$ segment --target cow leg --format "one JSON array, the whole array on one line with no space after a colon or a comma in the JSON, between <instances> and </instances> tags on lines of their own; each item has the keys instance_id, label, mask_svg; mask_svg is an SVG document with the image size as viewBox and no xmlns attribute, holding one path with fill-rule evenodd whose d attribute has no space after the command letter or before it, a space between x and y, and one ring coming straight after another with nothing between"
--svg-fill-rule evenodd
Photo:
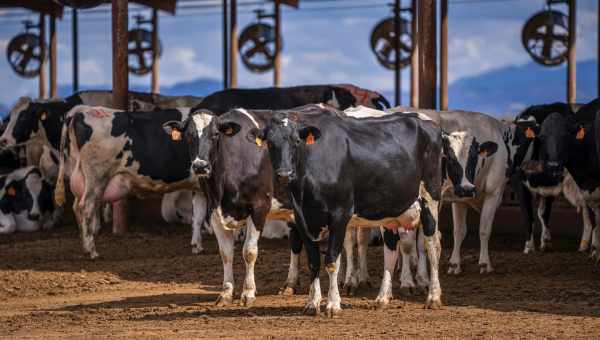
<instances>
[{"instance_id":1,"label":"cow leg","mask_svg":"<svg viewBox=\"0 0 600 340\"><path fill-rule=\"evenodd\" d=\"M320 311L321 292L319 276L320 266L320 254L318 244L309 239L302 233L301 233L306 250L309 266L311 281L308 298L303 313L309 315L319 315Z\"/></svg>"},{"instance_id":2,"label":"cow leg","mask_svg":"<svg viewBox=\"0 0 600 340\"><path fill-rule=\"evenodd\" d=\"M192 237L191 241L192 251L193 254L201 254L204 250L202 246L202 236L201 229L204 222L206 218L207 208L207 201L206 197L204 193L199 191L193 193L192 204L193 211L192 224Z\"/></svg>"},{"instance_id":3,"label":"cow leg","mask_svg":"<svg viewBox=\"0 0 600 340\"><path fill-rule=\"evenodd\" d=\"M521 175L514 175L511 179L511 185L515 193L516 193L523 219L523 223L526 231L526 240L523 253L527 254L535 251L534 234L533 230L534 224L534 220L532 202L533 198L532 194L523 183Z\"/></svg>"},{"instance_id":4,"label":"cow leg","mask_svg":"<svg viewBox=\"0 0 600 340\"><path fill-rule=\"evenodd\" d=\"M371 288L371 284L369 278L368 268L367 261L367 254L368 246L370 241L372 228L358 228L357 233L357 241L358 263L358 289L367 288Z\"/></svg>"},{"instance_id":5,"label":"cow leg","mask_svg":"<svg viewBox=\"0 0 600 340\"><path fill-rule=\"evenodd\" d=\"M392 290L392 286L393 276L398 257L397 249L398 235L392 231L385 229L383 234L384 246L384 270L379 293L375 301L376 304L379 309L385 308L393 297Z\"/></svg>"},{"instance_id":6,"label":"cow leg","mask_svg":"<svg viewBox=\"0 0 600 340\"><path fill-rule=\"evenodd\" d=\"M421 206L421 227L423 229L425 248L429 259L431 276L425 308L432 309L441 308L442 304L441 298L442 292L439 277L439 262L441 254L441 234L438 230L439 201L433 199L428 192L422 190L421 195L424 197L420 200Z\"/></svg>"},{"instance_id":7,"label":"cow leg","mask_svg":"<svg viewBox=\"0 0 600 340\"><path fill-rule=\"evenodd\" d=\"M479 231L480 235L480 254L479 261L480 273L490 273L494 271L489 257L489 240L491 236L492 228L493 223L496 211L501 201L502 195L502 189L488 195L484 200L483 206L481 214Z\"/></svg>"},{"instance_id":8,"label":"cow leg","mask_svg":"<svg viewBox=\"0 0 600 340\"><path fill-rule=\"evenodd\" d=\"M416 244L417 244L418 257L417 274L415 278L416 280L417 286L420 291L426 292L430 283L428 270L427 267L427 257L424 244L424 236L423 229L419 228L418 236Z\"/></svg>"},{"instance_id":9,"label":"cow leg","mask_svg":"<svg viewBox=\"0 0 600 340\"><path fill-rule=\"evenodd\" d=\"M280 290L279 294L284 295L294 295L299 285L299 257L302 250L302 241L299 236L297 228L295 224L291 222L288 222L288 226L290 229L289 239L290 243L290 263L289 267L288 274L285 284Z\"/></svg>"},{"instance_id":10,"label":"cow leg","mask_svg":"<svg viewBox=\"0 0 600 340\"><path fill-rule=\"evenodd\" d=\"M551 196L549 197L545 197L540 200L540 204L538 207L538 217L540 221L542 228L542 232L540 240L540 251L547 251L552 249L551 236L550 228L549 223L551 212L552 205L555 198Z\"/></svg>"},{"instance_id":11,"label":"cow leg","mask_svg":"<svg viewBox=\"0 0 600 340\"><path fill-rule=\"evenodd\" d=\"M595 217L595 227L592 233L592 243L590 256L596 263L600 262L600 208L594 208L593 210Z\"/></svg>"},{"instance_id":12,"label":"cow leg","mask_svg":"<svg viewBox=\"0 0 600 340\"><path fill-rule=\"evenodd\" d=\"M359 227L347 227L346 233L344 241L344 249L346 257L346 270L344 282L343 287L343 294L349 296L353 296L358 285L357 275L356 275L354 267L354 246L357 234Z\"/></svg>"},{"instance_id":13,"label":"cow leg","mask_svg":"<svg viewBox=\"0 0 600 340\"><path fill-rule=\"evenodd\" d=\"M14 217L11 213L5 214L0 212L0 234L10 234L15 232L17 228L17 225Z\"/></svg>"},{"instance_id":14,"label":"cow leg","mask_svg":"<svg viewBox=\"0 0 600 340\"><path fill-rule=\"evenodd\" d=\"M579 208L582 212L584 228L583 229L582 238L580 242L579 251L581 252L585 252L588 250L592 233L593 226L591 221L589 209L584 201L583 203Z\"/></svg>"},{"instance_id":15,"label":"cow leg","mask_svg":"<svg viewBox=\"0 0 600 340\"><path fill-rule=\"evenodd\" d=\"M243 248L243 256L246 267L246 273L243 287L243 291L240 297L240 305L247 307L251 307L256 298L256 286L254 276L254 269L258 254L258 241L260 237L260 231L258 231L252 218L248 216L247 220L246 235ZM264 220L262 224L264 226Z\"/></svg>"},{"instance_id":16,"label":"cow leg","mask_svg":"<svg viewBox=\"0 0 600 340\"><path fill-rule=\"evenodd\" d=\"M341 311L341 299L338 287L338 275L340 264L340 257L343 246L347 225L350 219L350 215L341 212L336 214L332 214L329 229L329 233L327 249L325 256L325 265L329 278L328 301L326 308L326 314L330 318L337 314Z\"/></svg>"},{"instance_id":17,"label":"cow leg","mask_svg":"<svg viewBox=\"0 0 600 340\"><path fill-rule=\"evenodd\" d=\"M217 239L220 253L223 265L223 288L215 303L218 306L224 306L232 303L233 299L234 284L233 269L234 242L233 231L231 230L226 230L222 222L223 218L220 208L214 210L211 216L211 225Z\"/></svg>"},{"instance_id":18,"label":"cow leg","mask_svg":"<svg viewBox=\"0 0 600 340\"><path fill-rule=\"evenodd\" d=\"M94 178L93 171L84 171L84 174L93 174L89 176L86 176L84 193L79 203L80 209L80 228L82 241L84 250L89 254L91 259L96 259L99 255L96 250L95 243L95 237L101 227L100 214L100 209L101 201L108 179L104 180L98 178Z\"/></svg>"},{"instance_id":19,"label":"cow leg","mask_svg":"<svg viewBox=\"0 0 600 340\"><path fill-rule=\"evenodd\" d=\"M415 293L415 284L413 278L411 258L415 251L416 245L416 234L414 230L408 230L404 232L401 232L399 236L400 246L399 245L401 255L402 265L400 279L401 284L400 287L402 294L407 295L411 295Z\"/></svg>"},{"instance_id":20,"label":"cow leg","mask_svg":"<svg viewBox=\"0 0 600 340\"><path fill-rule=\"evenodd\" d=\"M454 274L456 275L462 273L461 263L462 265L461 254L461 247L465 237L467 233L467 228L466 224L467 220L467 208L466 204L462 203L452 203L453 229L454 242L452 254L450 259L449 264L448 274Z\"/></svg>"}]
</instances>

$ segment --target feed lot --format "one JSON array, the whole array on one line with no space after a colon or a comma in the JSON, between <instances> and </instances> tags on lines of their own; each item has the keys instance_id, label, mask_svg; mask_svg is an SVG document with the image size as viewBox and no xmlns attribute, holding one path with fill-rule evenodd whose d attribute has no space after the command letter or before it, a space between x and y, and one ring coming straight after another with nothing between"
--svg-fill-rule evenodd
<instances>
[{"instance_id":1,"label":"feed lot","mask_svg":"<svg viewBox=\"0 0 600 340\"><path fill-rule=\"evenodd\" d=\"M436 337L451 338L598 338L600 334L600 273L583 254L576 253L577 239L554 241L555 252L523 256L521 237L492 236L491 247L496 273L484 276L477 273L478 238L471 232L465 247L465 273L457 277L445 275L452 236L445 235L441 278L444 307L440 310L422 310L424 296L400 296L399 283L395 282L395 298L386 311L373 310L369 305L377 294L382 266L382 251L380 247L369 247L370 276L373 287L355 297L343 299L343 313L333 319L301 315L308 288L308 278L303 258L300 294L292 297L278 295L278 290L286 276L289 253L286 240L261 240L256 272L258 295L254 308L246 309L236 305L222 308L213 306L222 278L222 269L216 242L212 236L205 237L205 254L192 256L189 246L189 230L184 225L168 231L135 231L123 236L114 236L105 231L98 239L98 249L103 257L93 262L83 257L76 228L71 225L47 233L19 234L0 237L0 337L44 338L97 336L121 338L150 338L179 337L229 338L380 337L404 336L428 338ZM244 268L238 244L235 258L236 292L239 296ZM322 286L326 292L327 278L322 274Z\"/></svg>"}]
</instances>

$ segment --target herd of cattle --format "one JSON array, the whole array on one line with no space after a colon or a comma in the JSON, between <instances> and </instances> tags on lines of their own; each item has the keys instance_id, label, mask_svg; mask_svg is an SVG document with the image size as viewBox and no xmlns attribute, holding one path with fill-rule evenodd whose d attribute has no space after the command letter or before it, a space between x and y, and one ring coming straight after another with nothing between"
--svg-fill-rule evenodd
<instances>
[{"instance_id":1,"label":"herd of cattle","mask_svg":"<svg viewBox=\"0 0 600 340\"><path fill-rule=\"evenodd\" d=\"M258 254L258 239L268 226L282 225L290 239L291 253L288 276L282 294L294 294L299 284L298 261L302 248L307 252L311 281L305 312L318 315L321 296L319 277L322 253L329 280L326 314L332 316L342 309L337 277L343 248L347 262L343 288L349 294L368 282L367 248L372 230L382 231L384 247L384 272L376 304L384 308L392 297L392 278L401 254L401 288L427 290L426 308L440 307L442 292L438 275L441 246L438 218L443 201L452 203L454 241L448 274L462 273L461 245L466 235L467 207L480 211L480 273L493 272L488 246L495 214L501 202L506 185L511 185L520 202L527 234L524 253L535 251L533 203L538 202L537 215L542 227L540 250L551 248L549 218L553 201L562 194L583 214L584 226L579 251L589 251L596 262L600 259L600 233L590 218L600 219L600 100L583 105L552 104L528 107L511 121L501 121L481 113L462 111L438 111L401 107L392 108L382 95L350 85L324 85L278 88L219 91L204 98L190 96L176 97L130 92L127 111L114 109L111 91L84 91L59 100L19 99L3 123L0 162L0 234L50 228L60 222L67 189L73 196L73 211L80 230L84 250L92 259L98 256L94 240L113 205L130 196L162 195L162 211L165 221L192 224L192 251L201 252L203 227L217 237L224 272L223 287L216 304L225 306L234 300L233 254L238 231L244 230L243 257L247 267L240 302L247 307L256 299L254 267ZM15 149L25 153L25 161L16 159ZM358 254L357 267L354 258L355 246Z\"/></svg>"}]
</instances>

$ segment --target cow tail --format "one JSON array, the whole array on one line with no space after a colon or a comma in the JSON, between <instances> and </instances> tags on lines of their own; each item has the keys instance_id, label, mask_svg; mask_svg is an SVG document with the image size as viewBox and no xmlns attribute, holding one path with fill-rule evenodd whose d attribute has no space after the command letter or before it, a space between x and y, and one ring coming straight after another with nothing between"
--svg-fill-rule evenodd
<instances>
[{"instance_id":1,"label":"cow tail","mask_svg":"<svg viewBox=\"0 0 600 340\"><path fill-rule=\"evenodd\" d=\"M59 170L55 189L54 196L54 200L57 206L63 206L66 200L65 195L64 175L65 171L65 145L67 138L68 122L65 122L62 127L60 143L59 158Z\"/></svg>"},{"instance_id":2,"label":"cow tail","mask_svg":"<svg viewBox=\"0 0 600 340\"><path fill-rule=\"evenodd\" d=\"M296 219L297 224L301 227L305 234L310 240L314 242L318 242L318 239L314 238L308 229L306 221L303 212L301 208L298 204L292 192L290 190L289 194L292 205Z\"/></svg>"}]
</instances>

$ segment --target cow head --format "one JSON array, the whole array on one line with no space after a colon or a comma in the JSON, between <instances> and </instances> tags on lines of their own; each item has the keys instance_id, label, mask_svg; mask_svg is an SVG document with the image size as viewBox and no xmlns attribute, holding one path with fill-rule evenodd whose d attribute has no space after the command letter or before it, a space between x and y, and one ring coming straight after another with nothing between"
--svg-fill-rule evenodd
<instances>
[{"instance_id":1,"label":"cow head","mask_svg":"<svg viewBox=\"0 0 600 340\"><path fill-rule=\"evenodd\" d=\"M480 157L488 157L493 155L498 149L498 145L494 142L485 142L480 144L473 135L463 131L458 131L448 134L443 131L442 135L444 159L445 159L445 171L454 189L454 194L458 197L465 198L474 197L476 193L475 180L476 170L478 163Z\"/></svg>"},{"instance_id":2,"label":"cow head","mask_svg":"<svg viewBox=\"0 0 600 340\"><path fill-rule=\"evenodd\" d=\"M539 159L543 173L544 181L544 186L556 186L563 182L564 174L564 169L569 156L569 145L572 137L578 133L573 115L555 112L551 114L545 119L541 125L540 133L537 137L539 141Z\"/></svg>"},{"instance_id":3,"label":"cow head","mask_svg":"<svg viewBox=\"0 0 600 340\"><path fill-rule=\"evenodd\" d=\"M311 145L316 143L321 136L321 130L314 126L309 126L298 122L296 116L292 114L279 112L275 114L264 129L257 134L257 140L260 144L267 142L270 157L277 180L282 184L286 184L297 179L298 175L297 171L299 163L306 151Z\"/></svg>"},{"instance_id":4,"label":"cow head","mask_svg":"<svg viewBox=\"0 0 600 340\"><path fill-rule=\"evenodd\" d=\"M209 176L211 171L211 164L208 156L211 152L216 141L216 136L213 130L214 128L212 122L214 116L211 111L204 110L200 110L195 112L188 118L182 122L178 121L170 121L163 124L163 130L171 137L173 141L182 142L187 142L189 146L190 159L192 160L190 171L191 174L203 177Z\"/></svg>"},{"instance_id":5,"label":"cow head","mask_svg":"<svg viewBox=\"0 0 600 340\"><path fill-rule=\"evenodd\" d=\"M0 191L0 209L3 214L20 214L27 213L27 218L32 221L38 221L42 213L40 207L40 197L42 193L43 185L43 180L41 176L41 172L36 167L28 167L17 170L2 178L3 185Z\"/></svg>"}]
</instances>

